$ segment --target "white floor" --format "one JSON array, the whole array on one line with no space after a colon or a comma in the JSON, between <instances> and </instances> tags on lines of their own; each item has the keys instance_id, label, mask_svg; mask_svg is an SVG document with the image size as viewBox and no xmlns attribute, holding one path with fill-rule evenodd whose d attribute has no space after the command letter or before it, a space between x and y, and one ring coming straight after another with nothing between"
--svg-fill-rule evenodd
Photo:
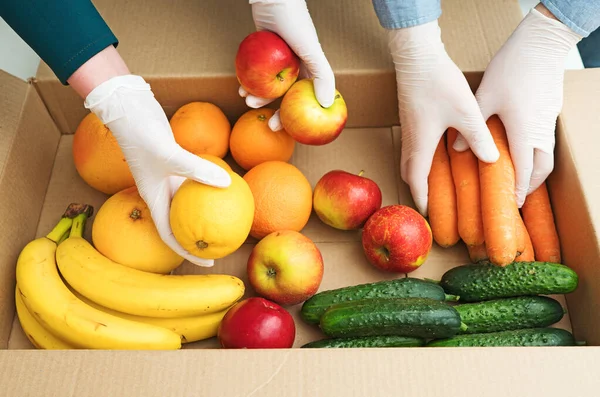
<instances>
[{"instance_id":1,"label":"white floor","mask_svg":"<svg viewBox=\"0 0 600 397\"><path fill-rule=\"evenodd\" d=\"M35 75L39 62L39 58L27 44L8 26L4 20L0 18L0 69L23 79L26 79Z\"/></svg>"},{"instance_id":2,"label":"white floor","mask_svg":"<svg viewBox=\"0 0 600 397\"><path fill-rule=\"evenodd\" d=\"M0 69L12 74L25 80L26 79L35 75L39 62L39 58L23 40L0 18ZM569 54L565 64L568 69L582 69L583 65L577 48L574 48ZM524 15L534 6L538 3L538 0L519 0L523 14Z\"/></svg>"}]
</instances>

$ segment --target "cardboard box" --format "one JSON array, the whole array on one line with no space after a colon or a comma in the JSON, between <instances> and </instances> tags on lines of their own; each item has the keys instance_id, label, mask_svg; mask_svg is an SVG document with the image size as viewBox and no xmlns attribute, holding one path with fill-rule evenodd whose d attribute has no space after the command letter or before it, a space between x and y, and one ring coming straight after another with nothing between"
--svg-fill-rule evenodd
<instances>
[{"instance_id":1,"label":"cardboard box","mask_svg":"<svg viewBox=\"0 0 600 397\"><path fill-rule=\"evenodd\" d=\"M600 320L597 314L600 304L600 251L596 231L600 223L597 203L600 194L597 149L597 133L600 117L596 100L600 92L600 70L571 71L566 73L564 107L557 124L556 166L548 182L562 248L563 261L581 276L578 290L566 297L558 297L569 313L557 326L573 331L577 339L587 341L587 347L559 348L349 349L338 350L298 349L302 344L323 336L318 330L303 323L297 316L299 306L291 308L298 329L295 348L287 350L221 350L214 339L187 345L179 352L117 351L34 351L21 329L14 312L15 263L22 247L29 241L48 232L70 202L86 202L98 209L107 197L86 185L76 172L72 158L72 134L87 110L69 87L62 86L44 64L29 84L0 72L0 220L4 237L0 240L0 347L0 377L4 396L251 396L417 395L508 396L563 396L596 394L600 384L596 369L600 361ZM185 103L200 99L220 105L232 122L247 109L238 94L232 62L239 42L253 29L249 5L237 0L155 2L96 0L96 5L122 42L118 48L132 71L147 78L168 116ZM336 74L337 87L347 100L350 118L347 127L338 140L324 147L298 146L291 162L303 171L313 186L323 173L335 168L357 171L362 169L381 186L384 204L412 204L407 188L399 176L400 130L398 126L395 78L383 29L379 26L370 2L308 1L321 42ZM489 60L521 20L517 1L445 1L440 22L447 50L475 89ZM326 268L321 290L393 277L377 272L364 260L358 232L343 233L324 226L314 215L302 232L314 240L322 252ZM467 250L461 245L448 250L434 247L425 265L410 276L436 278L449 268L468 262ZM242 278L251 294L244 267L253 243L250 239L240 250L207 269L184 263L176 273L228 272ZM85 233L88 238L93 217Z\"/></svg>"}]
</instances>

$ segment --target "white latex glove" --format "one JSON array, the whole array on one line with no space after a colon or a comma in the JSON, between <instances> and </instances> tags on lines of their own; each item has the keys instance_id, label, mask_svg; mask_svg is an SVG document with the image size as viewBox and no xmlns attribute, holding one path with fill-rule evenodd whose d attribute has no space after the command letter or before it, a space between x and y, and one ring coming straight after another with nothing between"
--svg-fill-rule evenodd
<instances>
[{"instance_id":1,"label":"white latex glove","mask_svg":"<svg viewBox=\"0 0 600 397\"><path fill-rule=\"evenodd\" d=\"M539 11L532 9L493 58L486 70L482 81L476 95L483 116L486 120L496 113L504 124L515 169L517 204L521 207L527 195L538 187L552 171L554 166L555 124L563 102L563 81L565 60L569 52L581 38L561 22L542 15ZM454 147L458 150L466 148L463 140L457 139Z\"/></svg>"},{"instance_id":2,"label":"white latex glove","mask_svg":"<svg viewBox=\"0 0 600 397\"><path fill-rule=\"evenodd\" d=\"M499 154L483 118L474 96L463 74L449 57L441 40L440 30L437 21L412 27L393 30L389 31L389 46L395 66L398 96L399 115L402 132L401 177L409 185L413 199L418 210L423 216L427 216L428 178L435 150L447 127L454 127L466 138L476 156L483 161L492 162L498 160Z\"/></svg>"},{"instance_id":3,"label":"white latex glove","mask_svg":"<svg viewBox=\"0 0 600 397\"><path fill-rule=\"evenodd\" d=\"M253 20L258 31L267 30L276 33L285 41L301 60L301 65L299 78L313 77L316 98L323 107L328 108L333 104L335 92L335 81L334 74L322 49L313 23L308 10L305 0L249 0L252 10ZM239 92L240 96L244 97L247 105L252 108L260 108L274 101L276 99L267 99L250 95L240 85ZM278 109L268 122L269 127L274 131L282 129Z\"/></svg>"},{"instance_id":4,"label":"white latex glove","mask_svg":"<svg viewBox=\"0 0 600 397\"><path fill-rule=\"evenodd\" d=\"M215 261L202 259L190 254L178 244L173 235L169 220L170 205L172 197L183 181L187 178L206 184L218 187L228 187L232 179L222 168L187 151L177 144L164 111L156 100L150 86L140 76L126 75L112 78L96 87L85 99L85 106L98 116L111 131L122 150L136 183L140 195L148 205L154 222L161 237L168 246L181 256L196 265L211 267Z\"/></svg>"}]
</instances>

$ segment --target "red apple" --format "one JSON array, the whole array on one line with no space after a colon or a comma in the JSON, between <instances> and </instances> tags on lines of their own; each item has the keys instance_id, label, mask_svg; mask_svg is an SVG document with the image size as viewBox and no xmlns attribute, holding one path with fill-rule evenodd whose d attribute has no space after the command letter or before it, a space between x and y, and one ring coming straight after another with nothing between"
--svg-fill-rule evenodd
<instances>
[{"instance_id":1,"label":"red apple","mask_svg":"<svg viewBox=\"0 0 600 397\"><path fill-rule=\"evenodd\" d=\"M313 207L320 220L330 226L342 230L354 230L362 228L369 217L382 206L382 194L378 185L372 180L363 176L363 170L357 175L341 170L333 170L322 176L315 186L313 194Z\"/></svg>"},{"instance_id":2,"label":"red apple","mask_svg":"<svg viewBox=\"0 0 600 397\"><path fill-rule=\"evenodd\" d=\"M284 305L294 305L302 302L314 295L317 291L321 283L324 271L324 266L321 252L312 240L296 231L285 230L270 233L262 239L254 246L247 263L247 272L250 284L258 294L277 303Z\"/></svg>"},{"instance_id":3,"label":"red apple","mask_svg":"<svg viewBox=\"0 0 600 397\"><path fill-rule=\"evenodd\" d=\"M300 59L280 36L270 31L258 31L248 35L240 44L235 59L236 76L241 86L249 93L258 97L274 99L282 96L292 85L298 77L300 64Z\"/></svg>"},{"instance_id":4,"label":"red apple","mask_svg":"<svg viewBox=\"0 0 600 397\"><path fill-rule=\"evenodd\" d=\"M280 306L261 297L251 297L236 303L224 316L218 328L217 336L222 347L227 348L291 348L294 342L296 330L294 320L290 313Z\"/></svg>"},{"instance_id":5,"label":"red apple","mask_svg":"<svg viewBox=\"0 0 600 397\"><path fill-rule=\"evenodd\" d=\"M280 106L280 120L283 127L297 142L308 145L325 145L335 140L341 133L347 121L347 108L343 96L336 90L333 104L327 108L322 107L316 98L312 79L303 79L294 83L284 96Z\"/></svg>"},{"instance_id":6,"label":"red apple","mask_svg":"<svg viewBox=\"0 0 600 397\"><path fill-rule=\"evenodd\" d=\"M407 206L401 205L390 205L380 209L371 216L365 224L362 234L362 243L365 254L369 262L378 269L389 272L409 273L415 270L424 263L432 247L432 233L429 225L425 218L415 210Z\"/></svg>"}]
</instances>

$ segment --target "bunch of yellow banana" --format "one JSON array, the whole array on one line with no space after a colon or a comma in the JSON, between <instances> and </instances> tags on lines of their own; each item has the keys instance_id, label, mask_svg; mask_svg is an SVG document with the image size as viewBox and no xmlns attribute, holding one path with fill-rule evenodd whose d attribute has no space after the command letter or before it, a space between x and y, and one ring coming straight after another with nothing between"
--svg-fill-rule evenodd
<instances>
[{"instance_id":1,"label":"bunch of yellow banana","mask_svg":"<svg viewBox=\"0 0 600 397\"><path fill-rule=\"evenodd\" d=\"M219 324L229 308L242 298L245 288L241 279L228 275L163 275L144 272L115 263L101 254L81 236L86 222L93 211L92 206L71 204L57 225L48 235L33 240L24 247L17 260L15 301L18 317L25 334L35 347L45 349L180 349L182 344L201 340L216 336Z\"/></svg>"}]
</instances>

